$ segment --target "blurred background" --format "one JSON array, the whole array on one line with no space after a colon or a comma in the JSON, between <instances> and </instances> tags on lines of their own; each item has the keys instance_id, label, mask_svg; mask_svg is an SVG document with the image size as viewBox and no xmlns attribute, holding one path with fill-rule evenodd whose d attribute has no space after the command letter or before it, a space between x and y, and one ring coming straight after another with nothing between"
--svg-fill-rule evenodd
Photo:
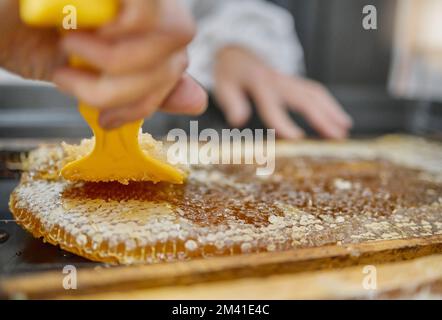
<instances>
[{"instance_id":1,"label":"blurred background","mask_svg":"<svg viewBox=\"0 0 442 320\"><path fill-rule=\"evenodd\" d=\"M442 85L442 80L425 71L431 69L422 62L421 55L415 60L407 60L412 72L413 83L408 89L398 84L404 78L396 72L389 82L393 62L401 71L401 55L397 56L397 45L400 41L400 34L395 28L400 19L401 3L409 0L275 0L276 3L288 9L294 15L297 32L304 49L306 65L306 75L325 84L354 118L355 124L351 135L355 137L378 135L388 133L409 133L430 136L442 136L442 106L433 93ZM75 100L63 95L47 84L27 83L16 81L2 81L0 76L0 137L5 138L23 137L42 138L52 137L73 138L90 136L90 131L75 108ZM198 119L200 127L224 128L228 127L212 99L211 104L207 112L199 118L194 118L157 114L144 125L145 130L158 137L165 135L171 127L188 129L190 119ZM378 30L363 30L361 23L363 17L362 8L369 3L377 8L378 20ZM431 92L424 94L419 86L427 79L431 79ZM258 117L254 116L247 126L254 128L263 127ZM296 121L310 133L314 134L300 117L294 115ZM433 33L434 25L423 25L425 35L425 27ZM422 52L420 44L418 52ZM412 87L417 83L418 88Z\"/></svg>"}]
</instances>

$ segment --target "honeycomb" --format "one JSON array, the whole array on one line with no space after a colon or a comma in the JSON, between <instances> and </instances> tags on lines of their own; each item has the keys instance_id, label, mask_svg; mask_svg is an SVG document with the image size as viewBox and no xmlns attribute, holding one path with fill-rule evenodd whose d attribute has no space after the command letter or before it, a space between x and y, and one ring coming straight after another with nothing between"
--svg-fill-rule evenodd
<instances>
[{"instance_id":1,"label":"honeycomb","mask_svg":"<svg viewBox=\"0 0 442 320\"><path fill-rule=\"evenodd\" d=\"M334 244L338 245L371 241L428 237L442 234L442 145L410 137L387 137L382 139L339 143L326 142L278 143L275 172L269 176L255 176L255 165L226 165L192 166L187 182L182 185L142 182L132 182L127 185L116 183L68 182L58 176L59 169L76 148L68 145L43 146L30 154L28 170L11 196L10 207L18 222L35 236L69 251L96 261L127 264L186 260L196 258L290 250Z\"/></svg>"}]
</instances>

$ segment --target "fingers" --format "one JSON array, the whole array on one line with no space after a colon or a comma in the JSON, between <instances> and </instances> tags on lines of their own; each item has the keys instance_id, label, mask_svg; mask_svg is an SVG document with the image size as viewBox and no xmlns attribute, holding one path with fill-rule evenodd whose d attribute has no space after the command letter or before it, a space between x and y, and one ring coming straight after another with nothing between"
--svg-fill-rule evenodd
<instances>
[{"instance_id":1,"label":"fingers","mask_svg":"<svg viewBox=\"0 0 442 320\"><path fill-rule=\"evenodd\" d=\"M69 68L60 70L55 73L54 82L65 91L73 93L80 100L92 106L102 109L111 108L141 100L143 96L150 95L166 86L172 89L187 67L187 54L184 52L176 55L166 63L151 70L117 76L109 75L100 75L85 71Z\"/></svg>"},{"instance_id":2,"label":"fingers","mask_svg":"<svg viewBox=\"0 0 442 320\"><path fill-rule=\"evenodd\" d=\"M252 110L247 97L244 91L239 84L234 82L223 79L219 79L216 83L214 93L218 103L224 114L228 123L234 127L239 127L244 126L251 116Z\"/></svg>"},{"instance_id":3,"label":"fingers","mask_svg":"<svg viewBox=\"0 0 442 320\"><path fill-rule=\"evenodd\" d=\"M135 72L140 69L145 69L150 68L156 65L162 60L168 57L180 48L187 44L183 41L171 41L172 39L162 35L154 34L149 34L142 36L129 36L113 42L101 38L91 33L83 32L78 32L67 35L63 40L62 45L65 51L70 55L79 57L90 66L100 71L111 74L122 74L131 72Z\"/></svg>"},{"instance_id":4,"label":"fingers","mask_svg":"<svg viewBox=\"0 0 442 320\"><path fill-rule=\"evenodd\" d=\"M208 98L207 94L203 88L193 79L189 75L185 74L180 80L177 85L169 96L164 101L161 106L161 110L169 113L173 113L193 115L198 115L202 113L206 110L208 103Z\"/></svg>"},{"instance_id":5,"label":"fingers","mask_svg":"<svg viewBox=\"0 0 442 320\"><path fill-rule=\"evenodd\" d=\"M136 71L142 68L150 68L166 58L176 51L181 50L191 41L195 33L195 26L191 15L185 10L181 8L175 0L153 0L149 1L141 0L125 0L123 4L123 9L117 20L95 32L79 32L67 33L61 45L68 54L77 56L99 71L114 74L119 74Z\"/></svg>"},{"instance_id":6,"label":"fingers","mask_svg":"<svg viewBox=\"0 0 442 320\"><path fill-rule=\"evenodd\" d=\"M126 123L145 118L146 117L150 117L158 108L162 102L167 96L172 89L173 88L166 85L157 90L151 91L148 95L144 96L141 100L135 103L131 103L125 106L121 106L117 108L105 110L100 113L99 119L99 123L103 128L108 129L116 128Z\"/></svg>"},{"instance_id":7,"label":"fingers","mask_svg":"<svg viewBox=\"0 0 442 320\"><path fill-rule=\"evenodd\" d=\"M89 71L67 68L59 70L55 73L54 82L65 91L74 95L83 102L100 109L100 124L105 128L117 127L127 122L149 116L165 102L163 110L171 112L198 113L205 108L207 98L205 92L189 77L183 75L188 65L186 46L191 40L195 32L195 28L191 15L184 9L179 6L177 0L121 0L121 6L118 17L111 23L93 32L78 31L66 34L62 46L68 55L78 58L81 62L90 67Z\"/></svg>"},{"instance_id":8,"label":"fingers","mask_svg":"<svg viewBox=\"0 0 442 320\"><path fill-rule=\"evenodd\" d=\"M111 39L129 34L139 34L146 31L162 33L165 37L175 37L186 36L191 38L194 36L196 27L193 18L189 11L184 9L180 2L176 0L122 0L118 17L113 21L98 30L98 35Z\"/></svg>"},{"instance_id":9,"label":"fingers","mask_svg":"<svg viewBox=\"0 0 442 320\"><path fill-rule=\"evenodd\" d=\"M204 111L207 105L207 95L203 89L189 76L185 74L179 81L173 89L171 94L169 88L165 87L161 90L157 90L150 95L135 103L123 107L112 109L107 109L100 113L99 122L102 127L108 129L112 129L120 126L125 123L151 116L161 104L161 110L167 112L194 115L198 114Z\"/></svg>"},{"instance_id":10,"label":"fingers","mask_svg":"<svg viewBox=\"0 0 442 320\"><path fill-rule=\"evenodd\" d=\"M71 93L81 101L91 106L102 109L115 107L119 105L129 103L138 100L144 95L146 91L150 91L154 84L150 81L149 76L143 73L133 74L123 77L100 76L91 72L78 70L70 68L59 70L55 73L53 81L63 91Z\"/></svg>"},{"instance_id":11,"label":"fingers","mask_svg":"<svg viewBox=\"0 0 442 320\"><path fill-rule=\"evenodd\" d=\"M99 123L102 128L107 129L112 129L120 127L124 124L151 116L158 107L164 97L165 93L163 92L158 92L153 94L146 97L137 103L133 103L129 105L113 109L105 110L100 113L99 119Z\"/></svg>"},{"instance_id":12,"label":"fingers","mask_svg":"<svg viewBox=\"0 0 442 320\"><path fill-rule=\"evenodd\" d=\"M352 125L352 120L350 116L346 113L342 107L338 102L323 85L313 82L311 85L312 94L318 101L323 108L323 111L333 120L338 124L343 127L349 129Z\"/></svg>"},{"instance_id":13,"label":"fingers","mask_svg":"<svg viewBox=\"0 0 442 320\"><path fill-rule=\"evenodd\" d=\"M346 129L336 123L324 112L324 108L316 99L313 95L309 95L305 94L305 97L299 98L297 100L295 110L301 113L307 120L312 127L322 136L327 138L340 139L344 138L346 135Z\"/></svg>"},{"instance_id":14,"label":"fingers","mask_svg":"<svg viewBox=\"0 0 442 320\"><path fill-rule=\"evenodd\" d=\"M327 138L340 139L345 138L352 123L351 119L343 110L332 96L321 86L308 80L288 78L284 80L283 94L288 104L292 109L301 113L313 127L316 130L323 136Z\"/></svg>"},{"instance_id":15,"label":"fingers","mask_svg":"<svg viewBox=\"0 0 442 320\"><path fill-rule=\"evenodd\" d=\"M256 103L257 110L261 118L267 127L271 128L275 128L277 135L282 138L293 139L304 137L304 131L294 123L283 106L284 101L281 100L271 86L266 84L265 82L255 80L248 90Z\"/></svg>"},{"instance_id":16,"label":"fingers","mask_svg":"<svg viewBox=\"0 0 442 320\"><path fill-rule=\"evenodd\" d=\"M124 35L130 33L135 33L150 29L158 20L161 1L155 0L146 1L144 0L121 0L120 3L119 13L116 19L99 30L99 34L105 36L112 37Z\"/></svg>"}]
</instances>

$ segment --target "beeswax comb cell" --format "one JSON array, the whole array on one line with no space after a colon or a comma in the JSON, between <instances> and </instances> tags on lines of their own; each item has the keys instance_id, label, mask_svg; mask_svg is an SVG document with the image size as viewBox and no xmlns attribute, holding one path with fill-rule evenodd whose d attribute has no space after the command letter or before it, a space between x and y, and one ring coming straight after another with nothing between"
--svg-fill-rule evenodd
<instances>
[{"instance_id":1,"label":"beeswax comb cell","mask_svg":"<svg viewBox=\"0 0 442 320\"><path fill-rule=\"evenodd\" d=\"M67 164L61 171L62 176L67 180L100 181L117 181L123 183L130 181L150 181L157 182L161 181L173 183L183 183L185 177L183 172L165 162L151 156L146 152L142 151L138 141L142 120L130 123L116 129L108 131L101 128L98 123L99 112L95 109L80 102L79 110L93 131L95 138L95 146L91 153L84 157ZM23 21L27 24L42 27L62 27L64 18L70 11L65 9L69 7L75 9L78 29L98 27L112 20L118 11L118 0L20 0L20 14ZM71 58L71 66L82 66L78 59Z\"/></svg>"}]
</instances>

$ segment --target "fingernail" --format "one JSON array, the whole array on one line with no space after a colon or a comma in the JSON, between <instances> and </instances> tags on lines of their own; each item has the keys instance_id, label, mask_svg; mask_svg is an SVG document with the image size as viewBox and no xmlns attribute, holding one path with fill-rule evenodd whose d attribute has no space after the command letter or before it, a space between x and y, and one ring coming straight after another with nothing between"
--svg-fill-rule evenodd
<instances>
[{"instance_id":1,"label":"fingernail","mask_svg":"<svg viewBox=\"0 0 442 320\"><path fill-rule=\"evenodd\" d=\"M346 131L341 130L337 128L334 128L330 130L330 137L334 139L343 139L347 137Z\"/></svg>"},{"instance_id":2,"label":"fingernail","mask_svg":"<svg viewBox=\"0 0 442 320\"><path fill-rule=\"evenodd\" d=\"M245 125L249 119L251 114L250 111L245 108L238 108L231 111L231 112L226 115L227 121L232 127L241 127Z\"/></svg>"},{"instance_id":3,"label":"fingernail","mask_svg":"<svg viewBox=\"0 0 442 320\"><path fill-rule=\"evenodd\" d=\"M121 121L116 121L111 123L110 124L106 129L111 130L116 129L122 126L123 124L123 122Z\"/></svg>"},{"instance_id":4,"label":"fingernail","mask_svg":"<svg viewBox=\"0 0 442 320\"><path fill-rule=\"evenodd\" d=\"M123 123L123 122L119 120L115 120L113 121L107 122L102 125L103 128L109 130L115 129L121 127L121 126Z\"/></svg>"},{"instance_id":5,"label":"fingernail","mask_svg":"<svg viewBox=\"0 0 442 320\"><path fill-rule=\"evenodd\" d=\"M346 126L348 127L352 127L353 125L353 119L348 114L344 114L344 118Z\"/></svg>"},{"instance_id":6,"label":"fingernail","mask_svg":"<svg viewBox=\"0 0 442 320\"><path fill-rule=\"evenodd\" d=\"M99 116L98 122L101 127L107 129L111 123L112 121L112 119L109 115L109 113L103 112L101 112Z\"/></svg>"},{"instance_id":7,"label":"fingernail","mask_svg":"<svg viewBox=\"0 0 442 320\"><path fill-rule=\"evenodd\" d=\"M99 121L99 125L104 129L110 130L113 129L120 127L122 124L123 126L124 121L119 118L114 117L112 114L113 113L107 113L103 112L105 113L100 114Z\"/></svg>"},{"instance_id":8,"label":"fingernail","mask_svg":"<svg viewBox=\"0 0 442 320\"><path fill-rule=\"evenodd\" d=\"M244 125L246 121L246 120L241 117L237 117L236 115L229 115L226 117L227 122L229 123L231 127L240 127Z\"/></svg>"},{"instance_id":9,"label":"fingernail","mask_svg":"<svg viewBox=\"0 0 442 320\"><path fill-rule=\"evenodd\" d=\"M285 132L285 133L281 135L283 138L290 139L299 139L304 137L304 132L299 130L294 129L290 129Z\"/></svg>"},{"instance_id":10,"label":"fingernail","mask_svg":"<svg viewBox=\"0 0 442 320\"><path fill-rule=\"evenodd\" d=\"M301 139L305 137L305 134L302 132L296 132L296 134L295 132L291 138L292 139Z\"/></svg>"}]
</instances>

